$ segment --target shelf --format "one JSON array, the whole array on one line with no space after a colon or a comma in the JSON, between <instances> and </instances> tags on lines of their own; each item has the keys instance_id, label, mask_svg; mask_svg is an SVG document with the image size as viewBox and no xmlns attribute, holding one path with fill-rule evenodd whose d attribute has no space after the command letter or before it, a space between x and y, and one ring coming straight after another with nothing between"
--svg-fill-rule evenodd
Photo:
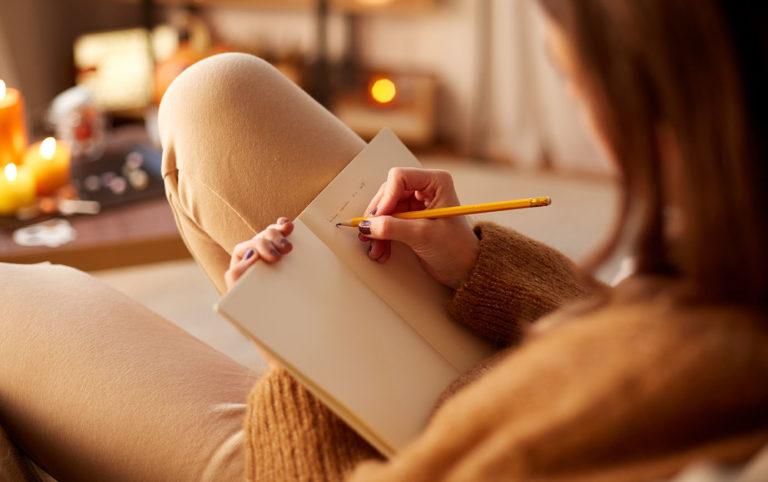
<instances>
[{"instance_id":1,"label":"shelf","mask_svg":"<svg viewBox=\"0 0 768 482\"><path fill-rule=\"evenodd\" d=\"M381 14L385 13L402 14L416 14L430 11L440 0L329 0L329 6L331 10L349 13L368 14ZM194 5L201 6L229 6L263 8L279 10L310 10L315 8L318 0L152 0L157 4ZM121 0L130 3L137 3L142 0Z\"/></svg>"}]
</instances>

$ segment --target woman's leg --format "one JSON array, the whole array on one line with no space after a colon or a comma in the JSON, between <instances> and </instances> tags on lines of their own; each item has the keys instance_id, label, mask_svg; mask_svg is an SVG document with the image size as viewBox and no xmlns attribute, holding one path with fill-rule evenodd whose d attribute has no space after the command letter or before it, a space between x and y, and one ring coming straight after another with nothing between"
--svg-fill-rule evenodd
<instances>
[{"instance_id":1,"label":"woman's leg","mask_svg":"<svg viewBox=\"0 0 768 482\"><path fill-rule=\"evenodd\" d=\"M0 423L21 450L61 480L227 480L240 478L244 470L240 435L246 397L255 379L254 374L156 315L85 274L64 267L0 265L0 418ZM267 64L251 56L231 54L211 58L189 69L171 86L161 109L161 127L164 146L164 174L169 197L180 229L190 249L221 292L230 251L236 243L251 236L280 215L295 217L364 145L360 139Z\"/></svg>"},{"instance_id":2,"label":"woman's leg","mask_svg":"<svg viewBox=\"0 0 768 482\"><path fill-rule=\"evenodd\" d=\"M220 293L225 289L223 277L234 245L253 236L281 216L296 217L326 185L366 145L359 137L269 64L253 56L242 54L221 54L202 61L189 68L175 80L164 97L160 110L160 129L164 150L163 171L168 199L174 211L179 229L189 249Z\"/></svg>"},{"instance_id":3,"label":"woman's leg","mask_svg":"<svg viewBox=\"0 0 768 482\"><path fill-rule=\"evenodd\" d=\"M5 481L37 481L37 477L28 460L11 441L0 426L0 480Z\"/></svg>"},{"instance_id":4,"label":"woman's leg","mask_svg":"<svg viewBox=\"0 0 768 482\"><path fill-rule=\"evenodd\" d=\"M255 374L135 302L88 275L62 266L0 264L0 424L23 453L59 480L237 480L244 472L240 437L247 395L255 379Z\"/></svg>"}]
</instances>

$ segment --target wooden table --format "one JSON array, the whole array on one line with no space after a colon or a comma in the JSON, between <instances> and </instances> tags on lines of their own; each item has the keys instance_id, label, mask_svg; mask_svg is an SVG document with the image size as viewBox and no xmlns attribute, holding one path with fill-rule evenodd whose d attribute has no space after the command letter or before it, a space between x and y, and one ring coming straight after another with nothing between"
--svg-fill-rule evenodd
<instances>
[{"instance_id":1,"label":"wooden table","mask_svg":"<svg viewBox=\"0 0 768 482\"><path fill-rule=\"evenodd\" d=\"M95 216L78 216L68 219L76 232L76 240L56 248L19 246L12 240L12 231L0 231L0 262L21 263L35 263L45 261L72 266L87 271L114 268L132 265L186 258L190 256L178 232L170 207L165 199L158 198L107 210Z\"/></svg>"}]
</instances>

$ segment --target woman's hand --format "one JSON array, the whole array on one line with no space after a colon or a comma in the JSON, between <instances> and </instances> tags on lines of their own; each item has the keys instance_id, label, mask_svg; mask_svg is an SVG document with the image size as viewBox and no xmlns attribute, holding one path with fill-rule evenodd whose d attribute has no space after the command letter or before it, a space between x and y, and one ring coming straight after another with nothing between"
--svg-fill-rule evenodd
<instances>
[{"instance_id":1,"label":"woman's hand","mask_svg":"<svg viewBox=\"0 0 768 482\"><path fill-rule=\"evenodd\" d=\"M360 223L360 241L371 241L368 257L382 263L390 258L390 240L398 241L410 246L420 259L428 272L439 282L453 288L458 288L468 276L476 260L479 248L479 242L464 216L460 216L438 219L419 219L407 220L394 218L389 215L399 212L457 206L459 202L450 174L446 171L408 168L393 168L366 210L366 215L375 217Z\"/></svg>"},{"instance_id":2,"label":"woman's hand","mask_svg":"<svg viewBox=\"0 0 768 482\"><path fill-rule=\"evenodd\" d=\"M233 251L229 268L225 274L225 280L228 291L250 266L260 259L270 264L279 261L283 255L291 251L292 245L286 238L293 230L294 226L288 218L282 217L249 240L236 245Z\"/></svg>"}]
</instances>

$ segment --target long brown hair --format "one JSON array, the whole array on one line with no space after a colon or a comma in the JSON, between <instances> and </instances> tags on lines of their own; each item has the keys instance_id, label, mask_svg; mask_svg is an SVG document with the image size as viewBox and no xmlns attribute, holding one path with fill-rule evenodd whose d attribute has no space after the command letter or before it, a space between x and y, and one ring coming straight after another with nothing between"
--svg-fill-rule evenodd
<instances>
[{"instance_id":1,"label":"long brown hair","mask_svg":"<svg viewBox=\"0 0 768 482\"><path fill-rule=\"evenodd\" d=\"M768 150L766 146L768 108L759 90L767 89L768 39L764 2L656 0L538 0L550 18L562 29L576 54L595 119L621 167L624 191L622 221L607 252L611 251L628 230L629 213L642 212L641 230L635 241L640 273L676 277L690 285L696 299L764 306L768 297ZM674 189L685 228L673 247L665 233L665 194ZM659 151L659 126L671 134L679 160L679 175L672 176Z\"/></svg>"}]
</instances>

